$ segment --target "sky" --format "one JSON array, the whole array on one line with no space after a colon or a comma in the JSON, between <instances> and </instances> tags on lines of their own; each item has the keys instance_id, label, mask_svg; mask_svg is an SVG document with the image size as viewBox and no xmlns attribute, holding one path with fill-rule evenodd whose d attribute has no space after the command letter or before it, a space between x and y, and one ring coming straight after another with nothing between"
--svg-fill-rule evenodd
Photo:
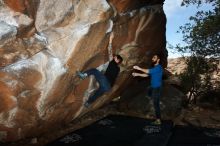
<instances>
[{"instance_id":1,"label":"sky","mask_svg":"<svg viewBox=\"0 0 220 146\"><path fill-rule=\"evenodd\" d=\"M184 42L182 42L182 34L176 32L178 31L180 26L182 26L186 23L190 22L189 19L190 16L194 16L198 10L208 10L212 8L211 5L204 5L200 8L199 9L195 6L183 7L181 5L182 0L165 0L164 5L164 10L167 18L166 31L166 38L168 43L174 46L177 44L184 44ZM180 57L181 55L181 54L173 52L172 50L168 50L169 54L168 58L173 58Z\"/></svg>"}]
</instances>

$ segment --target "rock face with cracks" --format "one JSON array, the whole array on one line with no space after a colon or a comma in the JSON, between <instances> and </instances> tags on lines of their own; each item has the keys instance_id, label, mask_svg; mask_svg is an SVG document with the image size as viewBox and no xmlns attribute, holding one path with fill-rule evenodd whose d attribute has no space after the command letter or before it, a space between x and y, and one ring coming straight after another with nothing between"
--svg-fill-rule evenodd
<instances>
[{"instance_id":1,"label":"rock face with cracks","mask_svg":"<svg viewBox=\"0 0 220 146\"><path fill-rule=\"evenodd\" d=\"M142 0L138 1L130 0L59 0L1 0L0 3L0 141L14 141L30 137L38 136L45 132L49 131L53 128L69 122L82 115L99 107L117 97L122 93L130 83L131 74L131 67L135 64L140 64L144 62L150 65L151 56L155 53L161 54L163 65L165 68L167 57L165 31L166 19L163 9L163 0ZM85 70L92 67L96 67L112 58L112 54L120 54L124 59L121 68L121 72L112 90L101 97L88 109L83 108L83 104L88 97L84 95L95 88L92 83L95 79L91 78L81 81L77 78L75 72L78 70ZM112 43L112 47L109 47L109 40L111 32L115 34Z\"/></svg>"}]
</instances>

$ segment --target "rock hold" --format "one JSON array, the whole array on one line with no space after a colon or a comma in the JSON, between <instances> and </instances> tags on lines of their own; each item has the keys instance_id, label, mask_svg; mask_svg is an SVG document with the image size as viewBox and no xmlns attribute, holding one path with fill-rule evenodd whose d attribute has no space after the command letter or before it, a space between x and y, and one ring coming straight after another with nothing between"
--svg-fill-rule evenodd
<instances>
[{"instance_id":1,"label":"rock hold","mask_svg":"<svg viewBox=\"0 0 220 146\"><path fill-rule=\"evenodd\" d=\"M4 44L6 44L8 42L13 40L13 38L14 40L17 33L17 30L15 26L9 25L7 23L0 21L0 47L4 46Z\"/></svg>"}]
</instances>

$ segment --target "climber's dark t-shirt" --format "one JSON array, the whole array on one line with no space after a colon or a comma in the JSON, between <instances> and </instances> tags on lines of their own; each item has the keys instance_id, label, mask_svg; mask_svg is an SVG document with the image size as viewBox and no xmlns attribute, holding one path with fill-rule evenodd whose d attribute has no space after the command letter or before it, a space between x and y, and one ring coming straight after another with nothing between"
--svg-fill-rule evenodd
<instances>
[{"instance_id":1,"label":"climber's dark t-shirt","mask_svg":"<svg viewBox=\"0 0 220 146\"><path fill-rule=\"evenodd\" d=\"M120 68L114 60L113 60L111 61L110 61L108 66L104 75L105 75L109 82L111 86L113 86L117 77L119 72L120 72Z\"/></svg>"}]
</instances>

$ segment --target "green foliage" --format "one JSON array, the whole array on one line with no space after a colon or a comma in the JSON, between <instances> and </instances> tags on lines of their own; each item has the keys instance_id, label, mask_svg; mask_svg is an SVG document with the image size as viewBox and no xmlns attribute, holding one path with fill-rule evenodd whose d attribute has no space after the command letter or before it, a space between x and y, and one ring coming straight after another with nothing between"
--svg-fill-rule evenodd
<instances>
[{"instance_id":1,"label":"green foliage","mask_svg":"<svg viewBox=\"0 0 220 146\"><path fill-rule=\"evenodd\" d=\"M213 68L214 68L213 64L210 64L209 60L212 58L218 58L220 55L220 0L183 0L182 5L187 7L190 5L196 5L199 7L204 4L211 4L214 9L207 11L198 11L195 16L192 16L189 18L190 22L185 24L185 25L180 27L180 31L183 35L183 40L187 45L183 46L178 45L175 47L177 51L190 54L192 55L186 60L187 68L180 76L184 90L184 91L188 96L188 104L191 100L195 104L199 96L201 97L210 91L214 90L211 81L210 71L214 72Z\"/></svg>"},{"instance_id":2,"label":"green foliage","mask_svg":"<svg viewBox=\"0 0 220 146\"><path fill-rule=\"evenodd\" d=\"M198 11L195 16L191 16L189 20L190 20L190 23L186 23L185 25L180 27L180 31L183 35L183 40L187 45L183 47L179 46L176 46L177 50L184 52L188 52L196 55L199 56L208 57L206 56L213 57L218 57L220 54L220 5L220 1L218 0L206 0L206 3L208 3L212 4L213 8L213 10L205 11ZM183 0L182 4L183 6L187 6L191 4L197 4L198 7L202 5L203 0Z\"/></svg>"},{"instance_id":3,"label":"green foliage","mask_svg":"<svg viewBox=\"0 0 220 146\"><path fill-rule=\"evenodd\" d=\"M188 103L192 100L195 104L196 102L197 97L203 94L211 88L210 75L208 72L210 70L210 66L208 62L207 62L205 58L194 56L190 56L192 57L187 58L186 63L187 63L187 67L185 71L181 74L180 73L181 84L183 88L184 93L187 94L188 94Z\"/></svg>"},{"instance_id":4,"label":"green foliage","mask_svg":"<svg viewBox=\"0 0 220 146\"><path fill-rule=\"evenodd\" d=\"M207 3L212 3L216 1L217 2L216 0L183 0L181 5L184 6L186 5L187 6L191 4L193 4L199 6L203 4L204 2Z\"/></svg>"}]
</instances>

